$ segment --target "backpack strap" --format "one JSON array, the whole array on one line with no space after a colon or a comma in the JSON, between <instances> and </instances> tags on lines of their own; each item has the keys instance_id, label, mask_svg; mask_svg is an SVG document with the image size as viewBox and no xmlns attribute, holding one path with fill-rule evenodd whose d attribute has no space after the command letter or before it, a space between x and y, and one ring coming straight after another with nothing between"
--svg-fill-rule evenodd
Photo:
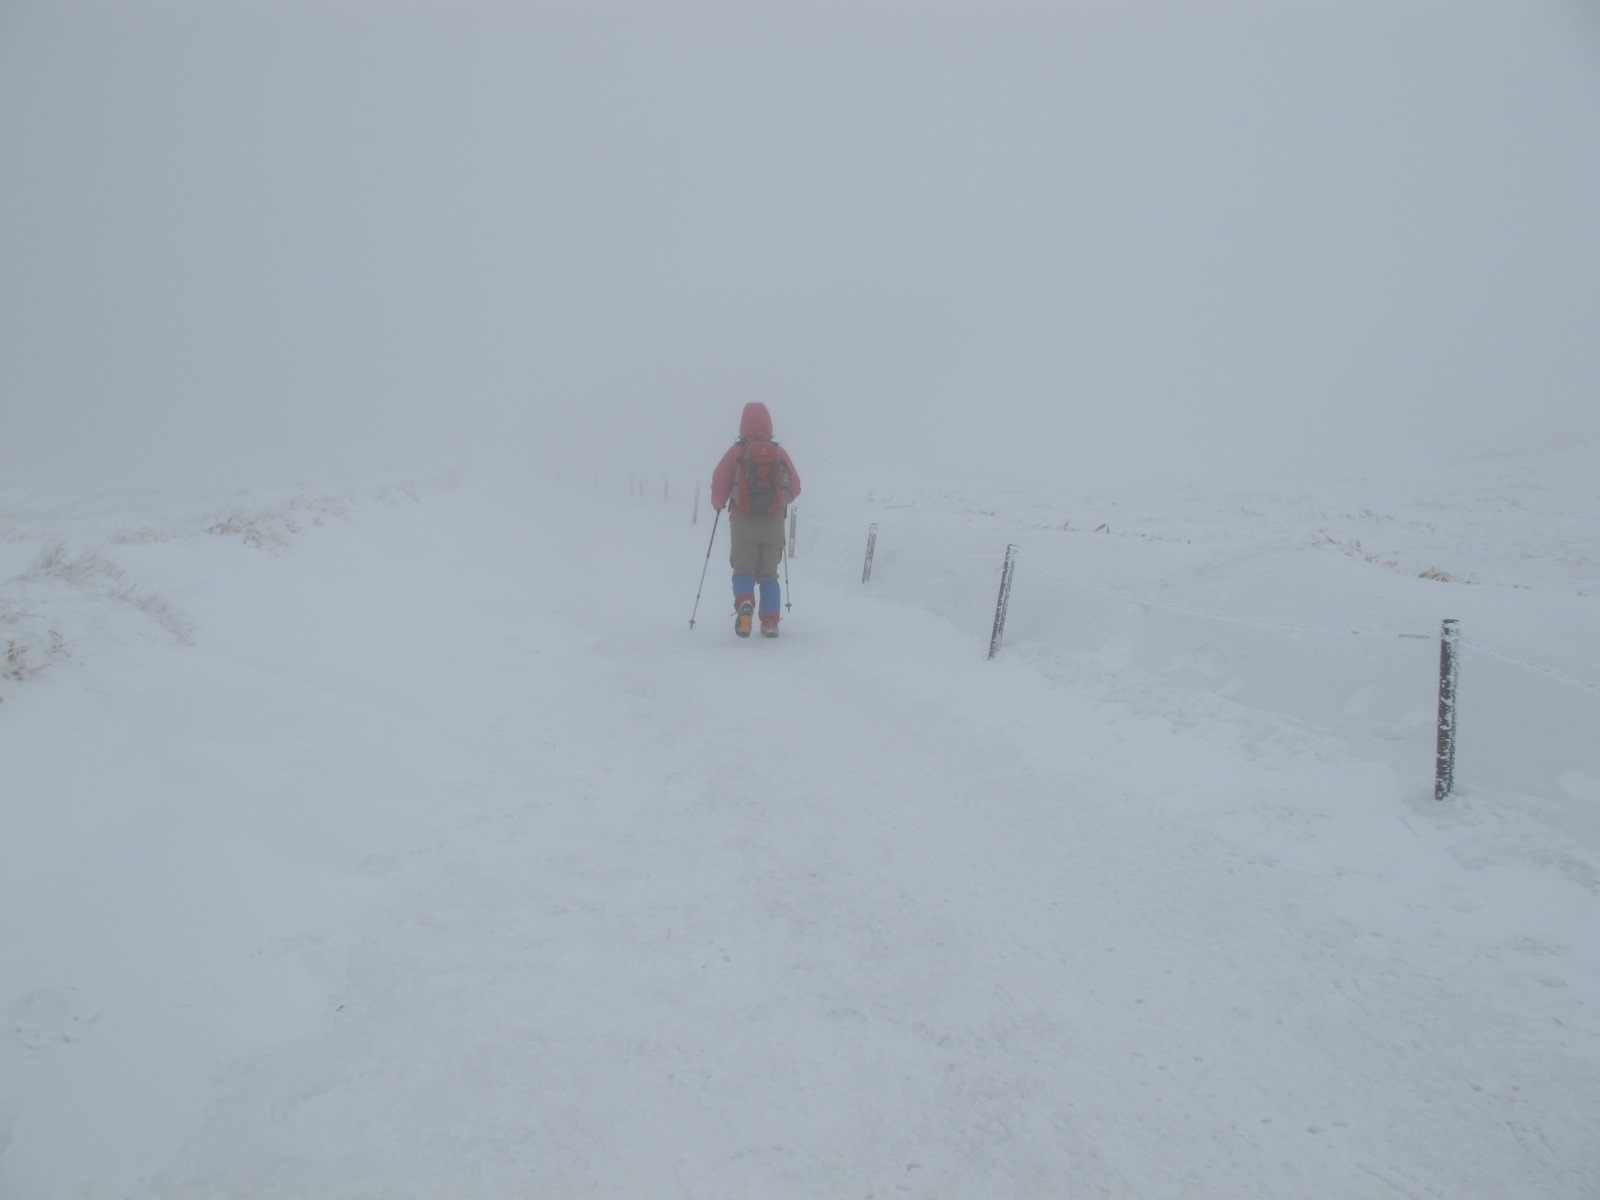
<instances>
[{"instance_id":1,"label":"backpack strap","mask_svg":"<svg viewBox=\"0 0 1600 1200\"><path fill-rule=\"evenodd\" d=\"M748 445L744 438L740 438L737 444L740 453L734 458L734 477L731 492L730 512L748 513L749 504L748 485L748 473L746 469L746 456Z\"/></svg>"},{"instance_id":2,"label":"backpack strap","mask_svg":"<svg viewBox=\"0 0 1600 1200\"><path fill-rule=\"evenodd\" d=\"M775 482L772 513L781 514L790 502L792 498L790 494L790 475L787 461L781 455L773 464L778 477Z\"/></svg>"}]
</instances>

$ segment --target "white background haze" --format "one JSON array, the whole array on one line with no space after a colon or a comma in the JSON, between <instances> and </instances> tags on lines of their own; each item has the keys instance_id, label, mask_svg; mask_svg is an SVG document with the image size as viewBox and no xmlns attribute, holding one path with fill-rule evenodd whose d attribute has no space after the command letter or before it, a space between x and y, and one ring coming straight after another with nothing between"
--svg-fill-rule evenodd
<instances>
[{"instance_id":1,"label":"white background haze","mask_svg":"<svg viewBox=\"0 0 1600 1200\"><path fill-rule=\"evenodd\" d=\"M732 4L7 2L0 13L0 372L9 481L243 479L366 461L394 466L503 448L544 461L605 456L714 458L748 398L770 402L782 437L818 458L895 441L896 452L990 466L1016 458L1117 479L1160 474L1231 479L1314 460L1419 463L1440 443L1593 435L1600 387L1600 10L1577 0L1423 3Z\"/></svg>"},{"instance_id":2,"label":"white background haze","mask_svg":"<svg viewBox=\"0 0 1600 1200\"><path fill-rule=\"evenodd\" d=\"M1117 1196L1120 1200L1591 1200L1600 1195L1600 623L1600 6L1575 0L763 4L210 0L0 1L0 1200L733 1198ZM733 636L726 522L708 520L703 483L751 399L766 400L804 478L779 640ZM1446 803L1433 798L1441 619L1461 622L1457 773ZM1003 645L990 651L1001 559L1018 553Z\"/></svg>"}]
</instances>

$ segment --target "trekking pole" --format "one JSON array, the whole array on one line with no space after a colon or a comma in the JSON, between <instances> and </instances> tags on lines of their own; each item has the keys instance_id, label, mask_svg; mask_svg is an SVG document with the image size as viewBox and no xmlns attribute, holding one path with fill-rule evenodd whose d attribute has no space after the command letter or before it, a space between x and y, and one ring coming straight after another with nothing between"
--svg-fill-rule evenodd
<instances>
[{"instance_id":1,"label":"trekking pole","mask_svg":"<svg viewBox=\"0 0 1600 1200\"><path fill-rule=\"evenodd\" d=\"M716 512L706 555L705 564L702 571L702 575L697 593L694 607L689 624L692 630L695 625L695 621L705 578L709 565L709 561L716 534L721 512L720 507Z\"/></svg>"},{"instance_id":2,"label":"trekking pole","mask_svg":"<svg viewBox=\"0 0 1600 1200\"><path fill-rule=\"evenodd\" d=\"M792 593L789 581L789 576L788 565L789 555L785 553L784 560L784 585L785 611L792 611Z\"/></svg>"}]
</instances>

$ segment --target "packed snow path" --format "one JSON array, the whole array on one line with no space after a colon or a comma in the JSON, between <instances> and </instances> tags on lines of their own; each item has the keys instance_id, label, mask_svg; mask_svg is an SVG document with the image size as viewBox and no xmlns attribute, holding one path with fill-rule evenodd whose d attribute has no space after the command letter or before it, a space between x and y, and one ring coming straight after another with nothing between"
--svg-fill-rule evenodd
<instances>
[{"instance_id":1,"label":"packed snow path","mask_svg":"<svg viewBox=\"0 0 1600 1200\"><path fill-rule=\"evenodd\" d=\"M983 651L985 634L793 569L796 608L777 642L732 637L719 537L695 631L686 625L709 525L651 506L467 490L318 530L281 558L214 545L185 605L205 634L192 649L130 642L114 657L48 674L4 710L7 777L27 795L6 865L7 987L22 986L2 1060L14 1128L0 1178L10 1197L782 1197L1585 1198L1600 1194L1592 885L1520 862L1466 862L1449 823L1417 800L1414 783L1292 730L1194 728Z\"/></svg>"}]
</instances>

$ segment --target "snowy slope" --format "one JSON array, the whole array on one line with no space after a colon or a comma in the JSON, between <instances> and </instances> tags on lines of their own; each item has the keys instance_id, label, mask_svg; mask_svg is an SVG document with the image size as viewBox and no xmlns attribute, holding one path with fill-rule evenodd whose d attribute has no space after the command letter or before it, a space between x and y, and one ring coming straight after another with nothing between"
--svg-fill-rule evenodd
<instances>
[{"instance_id":1,"label":"snowy slope","mask_svg":"<svg viewBox=\"0 0 1600 1200\"><path fill-rule=\"evenodd\" d=\"M1582 446L1468 458L1423 487L1311 484L1243 496L1175 490L1080 496L969 475L877 480L828 463L807 474L784 638L739 642L727 630L723 531L693 632L687 626L710 516L663 475L515 485L493 474L246 498L5 496L0 521L0 618L34 670L0 682L0 999L9 1032L0 1044L0 1196L35 1197L712 1197L951 1196L1587 1198L1599 1192L1600 759L1596 755L1600 487ZM1431 799L1434 640L1442 616L1463 621L1461 792L1442 806ZM1005 544L1020 556L1004 651L983 658ZM880 526L872 583L859 583L867 524Z\"/></svg>"}]
</instances>

